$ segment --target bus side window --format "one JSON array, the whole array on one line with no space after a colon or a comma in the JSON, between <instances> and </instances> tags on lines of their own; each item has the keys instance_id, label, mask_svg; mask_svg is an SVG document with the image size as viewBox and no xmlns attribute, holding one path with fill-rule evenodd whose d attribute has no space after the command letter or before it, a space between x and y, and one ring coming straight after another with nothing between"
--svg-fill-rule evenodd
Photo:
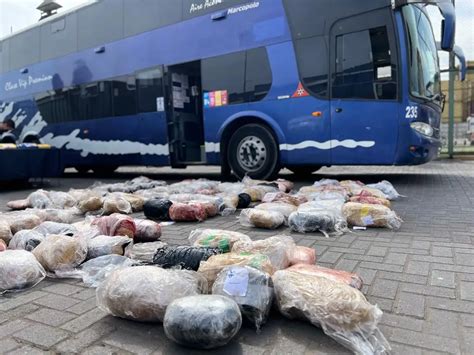
<instances>
[{"instance_id":1,"label":"bus side window","mask_svg":"<svg viewBox=\"0 0 474 355\"><path fill-rule=\"evenodd\" d=\"M113 104L114 112L114 116L135 115L137 110L136 95L136 85L134 76L122 76L111 79L112 85Z\"/></svg>"},{"instance_id":2,"label":"bus side window","mask_svg":"<svg viewBox=\"0 0 474 355\"><path fill-rule=\"evenodd\" d=\"M141 71L136 74L137 105L137 111L140 113L153 112L157 112L157 98L164 97L163 90L163 71L161 66Z\"/></svg>"},{"instance_id":3,"label":"bus side window","mask_svg":"<svg viewBox=\"0 0 474 355\"><path fill-rule=\"evenodd\" d=\"M392 63L392 59L386 27L375 28L341 35L336 37L336 71L333 79L332 98L375 99L396 99L397 90L396 81L396 66Z\"/></svg>"},{"instance_id":4,"label":"bus side window","mask_svg":"<svg viewBox=\"0 0 474 355\"><path fill-rule=\"evenodd\" d=\"M272 84L272 73L266 49L263 47L259 48L247 50L245 91L249 102L261 101L268 93Z\"/></svg>"}]
</instances>

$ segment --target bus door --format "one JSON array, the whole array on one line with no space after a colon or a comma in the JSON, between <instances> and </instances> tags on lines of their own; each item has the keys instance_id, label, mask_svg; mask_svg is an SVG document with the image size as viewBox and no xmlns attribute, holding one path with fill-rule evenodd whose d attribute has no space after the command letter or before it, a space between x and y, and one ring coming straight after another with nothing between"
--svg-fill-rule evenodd
<instances>
[{"instance_id":1,"label":"bus door","mask_svg":"<svg viewBox=\"0 0 474 355\"><path fill-rule=\"evenodd\" d=\"M393 164L398 138L400 104L398 100L398 63L397 48L390 9L386 8L361 15L354 16L337 22L333 25L330 38L331 88L331 160L333 164Z\"/></svg>"},{"instance_id":2,"label":"bus door","mask_svg":"<svg viewBox=\"0 0 474 355\"><path fill-rule=\"evenodd\" d=\"M201 74L200 61L192 62L166 67L166 87L165 91L167 106L166 106L171 165L177 167L195 163L196 164L205 162L202 98L201 87Z\"/></svg>"}]
</instances>

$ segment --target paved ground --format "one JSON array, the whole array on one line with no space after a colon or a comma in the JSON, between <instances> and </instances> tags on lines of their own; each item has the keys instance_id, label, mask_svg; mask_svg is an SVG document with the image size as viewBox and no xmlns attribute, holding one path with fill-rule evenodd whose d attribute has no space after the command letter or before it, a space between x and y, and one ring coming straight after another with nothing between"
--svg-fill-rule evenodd
<instances>
[{"instance_id":1,"label":"paved ground","mask_svg":"<svg viewBox=\"0 0 474 355\"><path fill-rule=\"evenodd\" d=\"M324 169L313 177L355 178L369 183L384 179L392 181L398 190L407 197L393 204L405 222L401 230L394 232L386 230L370 230L327 239L320 235L293 235L299 244L313 247L317 250L319 264L359 273L365 281L364 291L370 302L378 304L384 311L381 328L397 354L473 353L474 346L474 161L438 161L421 167L343 167ZM96 308L94 290L86 288L74 280L54 280L48 279L29 291L0 298L0 353L74 353L99 354L126 353L149 354L193 353L172 344L166 339L161 325L143 324L113 318L104 314ZM285 320L274 311L269 322L258 335L250 329L244 328L230 345L215 353L238 354L287 354L346 353L345 349L324 335L321 330L305 323ZM153 173L152 177L173 180L193 176L219 179L215 169L193 167L192 171L178 171L179 175L167 169L123 169L113 179L122 180L141 172ZM233 217L211 219L200 225L244 231L254 238L262 238L275 233L242 228ZM195 228L197 224L177 224L164 228L163 241L175 244L185 244L189 231ZM54 180L49 188L66 190L72 186L87 186L94 180L70 176L64 179ZM26 196L27 190L0 192L0 206L9 199Z\"/></svg>"}]
</instances>

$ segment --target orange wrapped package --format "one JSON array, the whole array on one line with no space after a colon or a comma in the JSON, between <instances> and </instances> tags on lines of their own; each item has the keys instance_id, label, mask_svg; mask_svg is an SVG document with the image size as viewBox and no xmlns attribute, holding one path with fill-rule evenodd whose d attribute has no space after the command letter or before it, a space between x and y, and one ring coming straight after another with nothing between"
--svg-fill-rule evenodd
<instances>
[{"instance_id":1,"label":"orange wrapped package","mask_svg":"<svg viewBox=\"0 0 474 355\"><path fill-rule=\"evenodd\" d=\"M301 264L312 265L316 264L316 252L314 248L312 248L301 246L296 246L292 251L292 252L289 259L291 267L293 265Z\"/></svg>"},{"instance_id":2,"label":"orange wrapped package","mask_svg":"<svg viewBox=\"0 0 474 355\"><path fill-rule=\"evenodd\" d=\"M335 281L344 283L350 286L359 290L363 287L363 281L357 274L348 272L341 270L336 270L314 265L301 264L297 264L287 269L287 270L309 275L327 278L327 279Z\"/></svg>"}]
</instances>

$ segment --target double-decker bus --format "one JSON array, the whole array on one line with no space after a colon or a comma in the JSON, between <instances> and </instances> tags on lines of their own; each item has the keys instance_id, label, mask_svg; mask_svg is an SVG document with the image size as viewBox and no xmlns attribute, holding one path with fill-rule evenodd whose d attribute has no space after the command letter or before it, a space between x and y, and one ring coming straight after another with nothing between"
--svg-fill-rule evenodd
<instances>
[{"instance_id":1,"label":"double-decker bus","mask_svg":"<svg viewBox=\"0 0 474 355\"><path fill-rule=\"evenodd\" d=\"M424 7L428 5L438 6L444 18L441 48L449 52L454 46L455 22L454 8L450 0L254 0L97 0L69 12L55 15L0 41L0 120L13 120L16 130L3 136L4 142L14 138L21 142L39 141L60 148L63 167L74 167L80 171L112 171L122 165L141 165L183 167L198 164L221 165L223 173L265 179L274 176L283 166L300 173L316 171L320 166L341 165L405 165L425 163L436 157L440 144L440 124L443 96L440 90L440 73L437 48L431 24Z\"/></svg>"}]
</instances>

